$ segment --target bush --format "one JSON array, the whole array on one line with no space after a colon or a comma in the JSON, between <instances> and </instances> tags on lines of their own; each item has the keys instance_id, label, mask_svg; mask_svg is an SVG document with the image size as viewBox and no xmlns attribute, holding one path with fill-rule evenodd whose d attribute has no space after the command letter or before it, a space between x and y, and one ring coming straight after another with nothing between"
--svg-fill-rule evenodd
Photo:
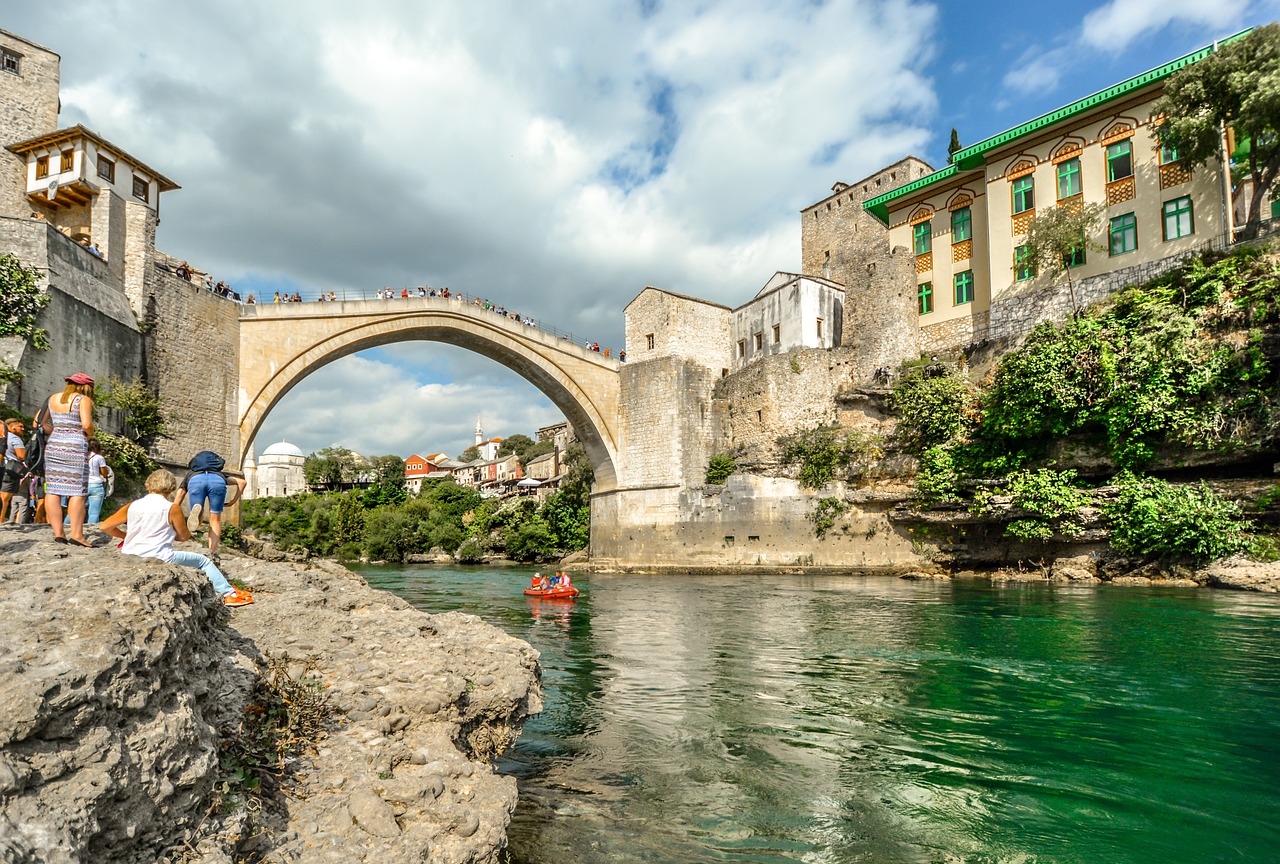
<instances>
[{"instance_id":1,"label":"bush","mask_svg":"<svg viewBox=\"0 0 1280 864\"><path fill-rule=\"evenodd\" d=\"M722 484L735 470L735 461L729 453L718 453L711 456L706 472L706 483L711 484Z\"/></svg>"},{"instance_id":2,"label":"bush","mask_svg":"<svg viewBox=\"0 0 1280 864\"><path fill-rule=\"evenodd\" d=\"M971 390L967 381L952 369L936 366L917 366L909 371L895 387L888 400L889 407L899 416L898 434L905 448L911 453L920 454L932 447L944 444L958 437L963 430L965 409L971 398Z\"/></svg>"},{"instance_id":3,"label":"bush","mask_svg":"<svg viewBox=\"0 0 1280 864\"><path fill-rule=\"evenodd\" d=\"M1199 564L1224 557L1248 548L1248 522L1242 517L1239 507L1217 495L1203 483L1196 486L1178 486L1157 479L1125 472L1115 478L1119 492L1115 500L1103 508L1110 525L1112 545L1119 550L1166 559L1179 559Z\"/></svg>"},{"instance_id":4,"label":"bush","mask_svg":"<svg viewBox=\"0 0 1280 864\"><path fill-rule=\"evenodd\" d=\"M820 426L777 438L781 461L789 465L799 465L798 480L803 487L814 489L822 488L837 478L848 478L857 474L882 454L879 437L859 432L847 432L838 426Z\"/></svg>"},{"instance_id":5,"label":"bush","mask_svg":"<svg viewBox=\"0 0 1280 864\"><path fill-rule=\"evenodd\" d=\"M1036 539L1047 541L1055 535L1078 536L1082 530L1081 509L1091 503L1091 495L1075 487L1076 472L1072 470L1059 472L1048 469L1035 471L1022 471L1009 476L1007 490L1012 497L1011 506L1026 513L1024 517L1013 520L1006 528L1006 534L1025 540Z\"/></svg>"},{"instance_id":6,"label":"bush","mask_svg":"<svg viewBox=\"0 0 1280 864\"><path fill-rule=\"evenodd\" d=\"M478 538L472 537L464 541L458 548L455 557L462 563L481 563L486 553L484 545Z\"/></svg>"},{"instance_id":7,"label":"bush","mask_svg":"<svg viewBox=\"0 0 1280 864\"><path fill-rule=\"evenodd\" d=\"M915 480L915 495L917 500L927 503L943 503L959 501L957 487L960 476L951 450L941 446L933 446L924 451L919 458L919 465Z\"/></svg>"},{"instance_id":8,"label":"bush","mask_svg":"<svg viewBox=\"0 0 1280 864\"><path fill-rule=\"evenodd\" d=\"M117 474L130 479L143 479L157 467L144 448L126 438L99 431L94 435L100 446L103 457Z\"/></svg>"},{"instance_id":9,"label":"bush","mask_svg":"<svg viewBox=\"0 0 1280 864\"><path fill-rule=\"evenodd\" d=\"M503 541L507 556L521 562L540 561L555 557L557 552L554 535L545 522L539 518L532 518L515 527L508 529L504 534Z\"/></svg>"},{"instance_id":10,"label":"bush","mask_svg":"<svg viewBox=\"0 0 1280 864\"><path fill-rule=\"evenodd\" d=\"M836 522L850 507L840 499L832 497L827 497L819 500L810 518L814 523L817 539L823 539L834 526Z\"/></svg>"}]
</instances>

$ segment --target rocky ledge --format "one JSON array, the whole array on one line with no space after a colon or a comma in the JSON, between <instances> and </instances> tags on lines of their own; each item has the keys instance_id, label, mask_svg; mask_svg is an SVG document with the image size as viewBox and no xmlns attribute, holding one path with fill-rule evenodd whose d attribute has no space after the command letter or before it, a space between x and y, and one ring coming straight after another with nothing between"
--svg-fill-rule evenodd
<instances>
[{"instance_id":1,"label":"rocky ledge","mask_svg":"<svg viewBox=\"0 0 1280 864\"><path fill-rule=\"evenodd\" d=\"M234 555L223 556L226 574L254 591L256 604L228 612L198 570L121 555L99 535L103 548L84 549L54 544L47 527L0 527L0 799L0 862L310 862L498 862L516 797L515 779L494 773L492 759L515 740L525 719L541 709L537 655L532 648L471 616L455 613L428 616L331 562L270 562ZM236 759L249 748L231 746L280 718L261 696L282 678L323 708L321 731L264 778L250 777Z\"/></svg>"}]
</instances>

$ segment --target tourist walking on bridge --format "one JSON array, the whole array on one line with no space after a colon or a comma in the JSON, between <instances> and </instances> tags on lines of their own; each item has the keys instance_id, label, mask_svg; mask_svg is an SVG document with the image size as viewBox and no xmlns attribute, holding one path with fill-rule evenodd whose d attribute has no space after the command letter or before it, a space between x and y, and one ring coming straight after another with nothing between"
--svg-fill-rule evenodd
<instances>
[{"instance_id":1,"label":"tourist walking on bridge","mask_svg":"<svg viewBox=\"0 0 1280 864\"><path fill-rule=\"evenodd\" d=\"M67 385L61 393L52 395L48 401L43 426L49 436L45 449L45 493L43 498L46 517L54 532L56 542L90 547L83 533L88 492L89 441L94 432L92 415L93 407L94 379L83 372L65 378ZM64 529L61 496L68 496L69 533Z\"/></svg>"}]
</instances>

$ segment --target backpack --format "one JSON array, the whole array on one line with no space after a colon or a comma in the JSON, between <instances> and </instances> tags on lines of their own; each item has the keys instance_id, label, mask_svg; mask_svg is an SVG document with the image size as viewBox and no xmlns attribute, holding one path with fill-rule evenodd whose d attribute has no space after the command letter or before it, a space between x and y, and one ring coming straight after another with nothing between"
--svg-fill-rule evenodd
<instances>
[{"instance_id":1,"label":"backpack","mask_svg":"<svg viewBox=\"0 0 1280 864\"><path fill-rule=\"evenodd\" d=\"M42 476L46 442L48 435L44 430L41 423L41 414L38 413L34 422L34 428L25 446L25 456L23 460L23 466L24 472L22 476L24 480L33 476Z\"/></svg>"},{"instance_id":2,"label":"backpack","mask_svg":"<svg viewBox=\"0 0 1280 864\"><path fill-rule=\"evenodd\" d=\"M109 497L114 493L115 483L115 474L113 470L110 466L105 466L107 473L104 486L104 497Z\"/></svg>"},{"instance_id":3,"label":"backpack","mask_svg":"<svg viewBox=\"0 0 1280 864\"><path fill-rule=\"evenodd\" d=\"M194 456L188 464L188 468L193 471L211 471L215 472L222 471L225 465L225 460L217 454L211 451L201 451Z\"/></svg>"}]
</instances>

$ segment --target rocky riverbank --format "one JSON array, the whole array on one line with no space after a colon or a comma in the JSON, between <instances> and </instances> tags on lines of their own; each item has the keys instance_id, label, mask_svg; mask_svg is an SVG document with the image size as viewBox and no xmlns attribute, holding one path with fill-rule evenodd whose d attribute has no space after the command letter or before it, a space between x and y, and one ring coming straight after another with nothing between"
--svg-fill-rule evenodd
<instances>
[{"instance_id":1,"label":"rocky riverbank","mask_svg":"<svg viewBox=\"0 0 1280 864\"><path fill-rule=\"evenodd\" d=\"M525 719L541 709L537 653L526 644L464 614L426 615L330 561L269 562L228 553L223 570L254 592L257 603L230 612L221 606L200 571L122 555L110 547L83 549L54 544L46 526L0 529L0 745L0 862L295 862L497 862L517 796L515 780L495 774L490 761L515 740ZM262 724L279 722L288 707L270 693L308 694L308 705L321 706L320 734L264 777L251 776L239 759L247 748L227 745L261 738Z\"/></svg>"}]
</instances>

